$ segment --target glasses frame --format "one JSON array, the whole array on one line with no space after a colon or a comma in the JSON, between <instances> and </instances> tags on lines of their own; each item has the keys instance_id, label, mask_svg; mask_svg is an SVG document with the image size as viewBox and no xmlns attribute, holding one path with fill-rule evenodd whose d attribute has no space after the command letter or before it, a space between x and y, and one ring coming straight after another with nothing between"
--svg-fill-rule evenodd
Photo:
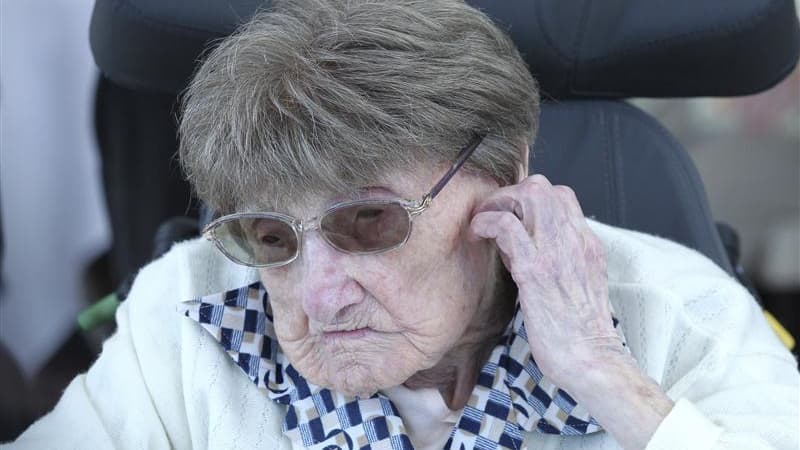
<instances>
[{"instance_id":1,"label":"glasses frame","mask_svg":"<svg viewBox=\"0 0 800 450\"><path fill-rule=\"evenodd\" d=\"M398 204L405 210L409 220L409 227L404 240L393 246L365 252L351 251L342 249L332 243L324 233L320 233L326 243L338 251L348 254L366 255L383 253L399 248L407 242L411 234L414 219L428 209L432 201L436 197L479 146L485 138L485 134L477 134L467 145L462 148L449 169L431 189L419 200L397 199L398 200L372 199L352 200L336 203L327 208L319 215L306 220L302 220L286 214L275 212L243 212L226 215L214 220L204 227L202 234L207 240L212 241L219 250L228 258L235 263L251 267L267 269L285 266L295 261L302 251L302 237L305 232L319 229L322 219L329 214L339 209L353 205L386 204ZM278 220L290 226L295 234L298 246L293 257L286 261L264 264L257 264L245 262L236 257L226 250L220 239L216 235L216 231L221 224L236 220L248 218L261 218Z\"/></svg>"}]
</instances>

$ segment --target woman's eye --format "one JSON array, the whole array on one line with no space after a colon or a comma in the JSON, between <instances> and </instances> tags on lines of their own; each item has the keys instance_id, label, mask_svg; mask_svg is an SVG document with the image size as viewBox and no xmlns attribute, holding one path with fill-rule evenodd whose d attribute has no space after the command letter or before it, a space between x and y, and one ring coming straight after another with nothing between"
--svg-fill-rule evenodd
<instances>
[{"instance_id":1,"label":"woman's eye","mask_svg":"<svg viewBox=\"0 0 800 450\"><path fill-rule=\"evenodd\" d=\"M275 235L265 235L260 238L260 240L262 244L271 245L275 245L280 242L280 237Z\"/></svg>"},{"instance_id":2,"label":"woman's eye","mask_svg":"<svg viewBox=\"0 0 800 450\"><path fill-rule=\"evenodd\" d=\"M374 208L372 209L362 209L358 211L356 219L358 220L365 219L376 219L384 212L383 209Z\"/></svg>"}]
</instances>

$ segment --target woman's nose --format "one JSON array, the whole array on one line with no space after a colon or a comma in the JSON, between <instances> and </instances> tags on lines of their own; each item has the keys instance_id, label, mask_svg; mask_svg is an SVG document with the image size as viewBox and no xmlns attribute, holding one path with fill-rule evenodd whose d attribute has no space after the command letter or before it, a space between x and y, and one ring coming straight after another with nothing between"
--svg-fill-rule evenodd
<instances>
[{"instance_id":1,"label":"woman's nose","mask_svg":"<svg viewBox=\"0 0 800 450\"><path fill-rule=\"evenodd\" d=\"M300 290L302 294L302 303L305 313L311 320L326 325L341 319L339 315L346 307L360 302L366 294L360 284L349 276L346 269L345 259L350 256L333 249L317 232L305 233L299 262L303 270Z\"/></svg>"}]
</instances>

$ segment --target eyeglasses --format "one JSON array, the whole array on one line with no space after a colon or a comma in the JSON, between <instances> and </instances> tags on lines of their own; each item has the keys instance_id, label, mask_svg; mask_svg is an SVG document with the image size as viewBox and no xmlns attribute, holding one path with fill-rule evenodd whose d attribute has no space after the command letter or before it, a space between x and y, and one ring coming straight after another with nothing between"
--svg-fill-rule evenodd
<instances>
[{"instance_id":1,"label":"eyeglasses","mask_svg":"<svg viewBox=\"0 0 800 450\"><path fill-rule=\"evenodd\" d=\"M204 228L203 235L214 243L220 251L236 263L257 268L274 268L289 264L297 258L300 252L303 232L318 230L325 241L334 248L344 253L361 255L382 253L398 248L407 242L411 232L413 219L426 210L437 195L481 143L485 135L478 135L463 148L450 168L428 193L419 201L371 199L341 202L329 207L319 216L303 221L288 215L275 212L250 212L236 213L218 218Z\"/></svg>"}]
</instances>

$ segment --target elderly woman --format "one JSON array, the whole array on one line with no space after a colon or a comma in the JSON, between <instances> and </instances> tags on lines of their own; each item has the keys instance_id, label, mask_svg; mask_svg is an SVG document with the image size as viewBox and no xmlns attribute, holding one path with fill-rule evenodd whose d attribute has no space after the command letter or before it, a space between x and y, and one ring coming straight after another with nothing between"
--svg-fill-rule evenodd
<instances>
[{"instance_id":1,"label":"elderly woman","mask_svg":"<svg viewBox=\"0 0 800 450\"><path fill-rule=\"evenodd\" d=\"M117 319L119 329L89 372L75 379L54 411L30 428L15 444L32 447L117 448L576 449L740 449L797 448L798 376L795 362L766 326L755 303L742 287L701 255L663 239L609 227L585 219L573 192L538 175L528 176L528 148L537 130L538 88L513 45L483 14L456 0L286 1L256 17L211 52L184 97L180 159L199 196L220 213L201 239L181 244L141 272Z\"/></svg>"}]
</instances>

